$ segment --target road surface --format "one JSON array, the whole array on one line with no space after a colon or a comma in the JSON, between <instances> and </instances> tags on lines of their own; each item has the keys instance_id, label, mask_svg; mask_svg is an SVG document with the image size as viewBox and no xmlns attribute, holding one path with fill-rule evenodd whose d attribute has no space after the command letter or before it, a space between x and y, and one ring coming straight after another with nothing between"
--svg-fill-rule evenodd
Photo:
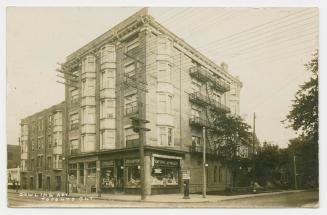
<instances>
[{"instance_id":1,"label":"road surface","mask_svg":"<svg viewBox=\"0 0 327 215\"><path fill-rule=\"evenodd\" d=\"M307 207L317 207L319 196L318 191L302 191L304 192L275 194L264 196L242 197L241 195L239 199L225 200L214 202L183 203L146 202L132 201L123 201L89 198L84 197L80 199L75 197L74 199L67 197L57 201L46 200L39 197L33 197L21 196L17 193L8 192L8 207L99 207L122 208L130 207L137 208L144 207L151 208L155 207L162 208L170 207L171 208L240 208L262 208ZM151 201L151 196L147 198Z\"/></svg>"}]
</instances>

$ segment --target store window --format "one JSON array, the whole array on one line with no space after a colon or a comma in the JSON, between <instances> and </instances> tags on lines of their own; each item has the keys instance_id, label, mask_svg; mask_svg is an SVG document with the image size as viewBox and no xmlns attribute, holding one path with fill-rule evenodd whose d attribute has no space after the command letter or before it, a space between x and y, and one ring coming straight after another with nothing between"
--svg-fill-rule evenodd
<instances>
[{"instance_id":1,"label":"store window","mask_svg":"<svg viewBox=\"0 0 327 215\"><path fill-rule=\"evenodd\" d=\"M126 186L131 188L136 187L140 187L141 180L140 173L139 159L132 159L128 160L125 160L125 164L127 175L127 181Z\"/></svg>"},{"instance_id":2,"label":"store window","mask_svg":"<svg viewBox=\"0 0 327 215\"><path fill-rule=\"evenodd\" d=\"M113 189L115 186L114 169L114 161L102 161L101 164L101 191L105 193L111 192L115 191Z\"/></svg>"},{"instance_id":3,"label":"store window","mask_svg":"<svg viewBox=\"0 0 327 215\"><path fill-rule=\"evenodd\" d=\"M154 166L153 166L151 175L152 177L152 185L159 185L166 186L177 185L180 183L178 182L179 176L179 161L177 160L168 159L160 158L154 158Z\"/></svg>"},{"instance_id":4,"label":"store window","mask_svg":"<svg viewBox=\"0 0 327 215\"><path fill-rule=\"evenodd\" d=\"M87 170L86 168L87 172L87 176L90 177L95 177L96 175L96 162L94 161L95 162L91 162L87 163Z\"/></svg>"},{"instance_id":5,"label":"store window","mask_svg":"<svg viewBox=\"0 0 327 215\"><path fill-rule=\"evenodd\" d=\"M79 165L79 169L78 176L79 174L78 183L80 184L84 184L84 163L80 163L77 165Z\"/></svg>"}]
</instances>

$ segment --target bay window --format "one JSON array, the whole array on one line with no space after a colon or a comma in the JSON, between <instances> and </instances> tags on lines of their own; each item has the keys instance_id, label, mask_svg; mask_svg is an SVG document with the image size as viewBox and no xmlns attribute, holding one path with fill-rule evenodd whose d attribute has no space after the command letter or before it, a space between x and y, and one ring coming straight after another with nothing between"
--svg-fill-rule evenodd
<instances>
[{"instance_id":1,"label":"bay window","mask_svg":"<svg viewBox=\"0 0 327 215\"><path fill-rule=\"evenodd\" d=\"M167 146L171 147L174 146L174 132L172 127L166 126L159 126L158 129L158 144L161 146Z\"/></svg>"},{"instance_id":2,"label":"bay window","mask_svg":"<svg viewBox=\"0 0 327 215\"><path fill-rule=\"evenodd\" d=\"M70 140L70 154L77 154L78 152L78 148L79 148L78 144L78 140L76 139L72 139L74 140Z\"/></svg>"},{"instance_id":3,"label":"bay window","mask_svg":"<svg viewBox=\"0 0 327 215\"><path fill-rule=\"evenodd\" d=\"M173 97L171 95L167 94L159 94L158 97L158 113L166 113L171 114L172 112L172 105L173 105L172 101Z\"/></svg>"},{"instance_id":4,"label":"bay window","mask_svg":"<svg viewBox=\"0 0 327 215\"><path fill-rule=\"evenodd\" d=\"M101 118L114 118L115 116L115 100L111 99L105 99L101 101L100 110L100 114Z\"/></svg>"},{"instance_id":5,"label":"bay window","mask_svg":"<svg viewBox=\"0 0 327 215\"><path fill-rule=\"evenodd\" d=\"M125 96L125 114L127 115L132 113L136 113L137 111L137 96L136 94L132 94L134 95Z\"/></svg>"},{"instance_id":6,"label":"bay window","mask_svg":"<svg viewBox=\"0 0 327 215\"><path fill-rule=\"evenodd\" d=\"M70 129L73 130L77 129L78 127L79 120L78 115L77 113L73 113L75 114L71 114L70 117Z\"/></svg>"},{"instance_id":7,"label":"bay window","mask_svg":"<svg viewBox=\"0 0 327 215\"><path fill-rule=\"evenodd\" d=\"M102 89L111 88L115 88L115 72L112 70L107 69L101 72L100 84L101 88Z\"/></svg>"},{"instance_id":8,"label":"bay window","mask_svg":"<svg viewBox=\"0 0 327 215\"><path fill-rule=\"evenodd\" d=\"M115 147L115 130L105 130L100 133L100 148L103 149L114 149Z\"/></svg>"}]
</instances>

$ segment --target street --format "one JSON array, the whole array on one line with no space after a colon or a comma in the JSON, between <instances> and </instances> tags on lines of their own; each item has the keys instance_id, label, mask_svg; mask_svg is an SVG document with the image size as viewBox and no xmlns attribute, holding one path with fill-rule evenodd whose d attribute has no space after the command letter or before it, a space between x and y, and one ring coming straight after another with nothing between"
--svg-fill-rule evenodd
<instances>
[{"instance_id":1,"label":"street","mask_svg":"<svg viewBox=\"0 0 327 215\"><path fill-rule=\"evenodd\" d=\"M211 208L274 208L297 207L318 207L318 203L319 195L318 191L300 191L302 192L273 194L262 196L256 196L256 193L250 197L234 196L236 198L217 201L199 202L151 202L151 195L145 202L137 201L123 201L104 199L100 199L89 197L77 197L73 198L69 197L55 198L48 198L28 196L22 196L18 193L8 192L8 207L97 207L120 208L132 207L133 208Z\"/></svg>"}]
</instances>

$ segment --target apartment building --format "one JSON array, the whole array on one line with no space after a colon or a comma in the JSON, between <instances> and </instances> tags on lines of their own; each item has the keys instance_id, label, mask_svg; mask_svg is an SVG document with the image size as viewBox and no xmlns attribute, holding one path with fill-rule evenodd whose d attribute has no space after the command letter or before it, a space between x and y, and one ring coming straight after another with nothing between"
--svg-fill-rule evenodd
<instances>
[{"instance_id":1,"label":"apartment building","mask_svg":"<svg viewBox=\"0 0 327 215\"><path fill-rule=\"evenodd\" d=\"M203 134L206 133L207 155L207 191L224 190L230 186L230 171L226 162L218 157L213 144L214 140L209 132L204 132L204 127L209 128L212 121L212 112L239 114L239 97L242 84L238 78L231 75L225 63L219 64L214 63L164 27L148 14L147 9L143 9L68 56L61 69L66 79L65 97L66 105L66 133L64 142L66 142L69 156L68 164L69 184L69 192L87 193L98 192L140 193L140 179L139 134L133 131L130 118L141 113L144 118L150 122L145 125L151 130L146 132L144 144L145 154L145 184L146 194L177 193L183 190L182 175L184 171L190 171L190 192L198 192L202 191L202 162ZM137 83L141 94L137 93ZM142 108L138 108L139 101Z\"/></svg>"},{"instance_id":2,"label":"apartment building","mask_svg":"<svg viewBox=\"0 0 327 215\"><path fill-rule=\"evenodd\" d=\"M21 188L24 189L48 191L66 191L66 177L67 175L65 171L65 154L63 138L65 135L65 122L64 113L65 103L62 102L58 104L27 117L21 120L21 131L20 144L21 148L20 159L20 166Z\"/></svg>"}]
</instances>

